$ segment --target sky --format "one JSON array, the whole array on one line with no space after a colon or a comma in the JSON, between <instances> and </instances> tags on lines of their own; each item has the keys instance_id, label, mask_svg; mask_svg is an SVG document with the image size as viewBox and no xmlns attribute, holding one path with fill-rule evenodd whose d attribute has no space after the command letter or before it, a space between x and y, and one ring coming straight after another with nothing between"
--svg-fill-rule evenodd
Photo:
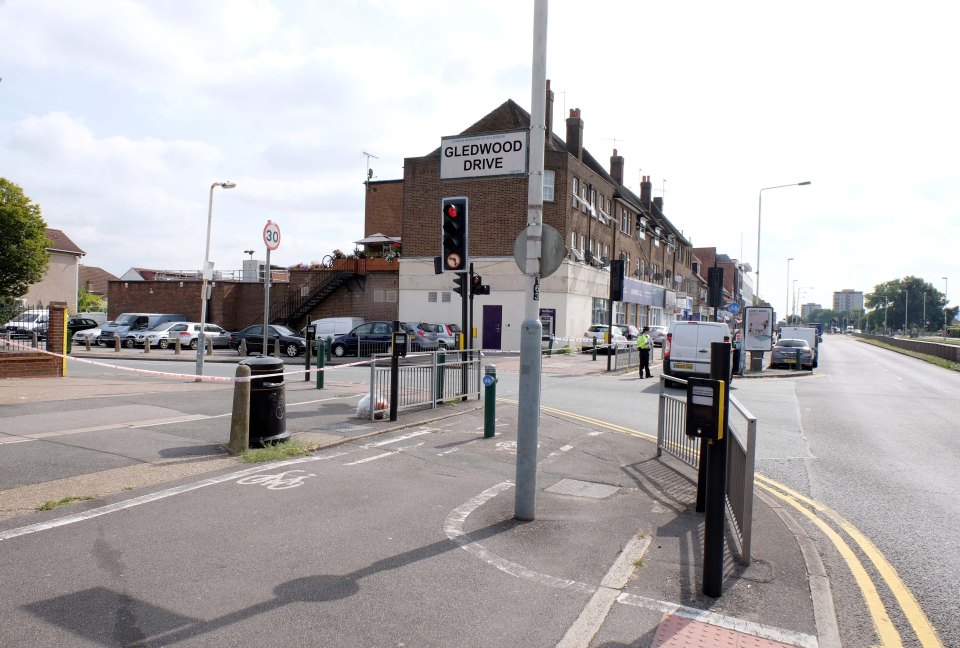
<instances>
[{"instance_id":1,"label":"sky","mask_svg":"<svg viewBox=\"0 0 960 648\"><path fill-rule=\"evenodd\" d=\"M361 0L347 1L189 0L0 0L0 175L20 185L41 208L48 226L62 230L87 253L81 262L120 275L132 267L197 270L203 263L211 183L232 180L237 188L214 190L210 257L217 270L240 270L247 248L265 258L262 230L268 219L278 223L283 239L270 261L285 266L321 259L336 248L349 252L363 235L363 185L369 162L375 180L401 179L404 158L426 154L510 98L530 111L534 0ZM548 5L547 74L555 94L555 132L565 137L564 119L572 108L581 109L586 149L606 163L615 146L625 159L625 184L639 194L640 176L649 175L672 223L696 246L709 247L759 267L760 294L781 314L794 303L832 304L832 292L847 288L869 292L879 283L910 275L921 277L950 296L960 291L960 110L958 4L951 2L665 2L597 0L588 3L555 0Z\"/></svg>"}]
</instances>

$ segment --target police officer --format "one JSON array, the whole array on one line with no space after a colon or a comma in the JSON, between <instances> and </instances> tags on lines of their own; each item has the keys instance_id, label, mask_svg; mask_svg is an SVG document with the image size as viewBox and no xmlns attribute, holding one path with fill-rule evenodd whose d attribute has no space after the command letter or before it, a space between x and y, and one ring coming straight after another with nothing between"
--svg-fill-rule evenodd
<instances>
[{"instance_id":1,"label":"police officer","mask_svg":"<svg viewBox=\"0 0 960 648\"><path fill-rule=\"evenodd\" d=\"M640 334L637 338L637 347L639 351L640 364L639 365L640 379L652 377L649 366L651 340L649 334L649 326L644 326Z\"/></svg>"}]
</instances>

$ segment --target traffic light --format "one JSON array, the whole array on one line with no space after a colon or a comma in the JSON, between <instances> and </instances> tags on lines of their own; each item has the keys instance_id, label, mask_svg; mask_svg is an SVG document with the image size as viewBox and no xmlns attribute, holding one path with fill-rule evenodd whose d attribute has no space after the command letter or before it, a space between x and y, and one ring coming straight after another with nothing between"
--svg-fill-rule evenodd
<instances>
[{"instance_id":1,"label":"traffic light","mask_svg":"<svg viewBox=\"0 0 960 648\"><path fill-rule=\"evenodd\" d=\"M461 272L456 274L454 281L455 286L453 289L454 292L461 295L465 295L465 281L466 273Z\"/></svg>"},{"instance_id":2,"label":"traffic light","mask_svg":"<svg viewBox=\"0 0 960 648\"><path fill-rule=\"evenodd\" d=\"M450 197L442 199L441 262L442 270L446 272L464 272L468 267L468 199L464 197Z\"/></svg>"},{"instance_id":3,"label":"traffic light","mask_svg":"<svg viewBox=\"0 0 960 648\"><path fill-rule=\"evenodd\" d=\"M471 295L490 295L490 289L489 285L482 285L482 276L474 274L471 279Z\"/></svg>"},{"instance_id":4,"label":"traffic light","mask_svg":"<svg viewBox=\"0 0 960 648\"><path fill-rule=\"evenodd\" d=\"M723 292L724 270L722 267L710 267L708 270L708 307L720 308L722 306Z\"/></svg>"},{"instance_id":5,"label":"traffic light","mask_svg":"<svg viewBox=\"0 0 960 648\"><path fill-rule=\"evenodd\" d=\"M611 260L610 271L610 301L623 301L624 285L625 260L621 259Z\"/></svg>"}]
</instances>

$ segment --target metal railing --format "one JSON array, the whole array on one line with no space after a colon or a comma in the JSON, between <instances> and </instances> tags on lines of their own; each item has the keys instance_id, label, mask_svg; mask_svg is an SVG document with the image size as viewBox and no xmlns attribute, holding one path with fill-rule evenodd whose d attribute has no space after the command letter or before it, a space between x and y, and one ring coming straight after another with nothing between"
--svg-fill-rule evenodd
<instances>
[{"instance_id":1,"label":"metal railing","mask_svg":"<svg viewBox=\"0 0 960 648\"><path fill-rule=\"evenodd\" d=\"M725 493L727 518L730 523L739 544L740 561L749 565L751 553L757 418L731 395L727 431L727 465ZM664 451L694 468L699 469L701 439L686 436L686 397L669 393L665 390L667 382L686 388L687 381L661 375L658 414L658 438L657 457L661 456Z\"/></svg>"},{"instance_id":2,"label":"metal railing","mask_svg":"<svg viewBox=\"0 0 960 648\"><path fill-rule=\"evenodd\" d=\"M481 376L481 358L478 350L468 351L441 351L417 353L400 359L397 394L398 398L398 411L427 407L436 408L445 401L480 396ZM373 354L371 365L370 388L371 418L382 414L385 404L389 404L391 393L391 358L389 354Z\"/></svg>"}]
</instances>

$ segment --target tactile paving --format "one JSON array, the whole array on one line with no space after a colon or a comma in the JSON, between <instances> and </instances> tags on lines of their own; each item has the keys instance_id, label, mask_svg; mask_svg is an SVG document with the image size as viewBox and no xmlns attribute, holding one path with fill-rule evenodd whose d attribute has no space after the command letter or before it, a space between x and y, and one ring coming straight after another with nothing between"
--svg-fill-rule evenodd
<instances>
[{"instance_id":1,"label":"tactile paving","mask_svg":"<svg viewBox=\"0 0 960 648\"><path fill-rule=\"evenodd\" d=\"M790 645L674 615L665 614L658 626L651 648L792 648Z\"/></svg>"}]
</instances>

